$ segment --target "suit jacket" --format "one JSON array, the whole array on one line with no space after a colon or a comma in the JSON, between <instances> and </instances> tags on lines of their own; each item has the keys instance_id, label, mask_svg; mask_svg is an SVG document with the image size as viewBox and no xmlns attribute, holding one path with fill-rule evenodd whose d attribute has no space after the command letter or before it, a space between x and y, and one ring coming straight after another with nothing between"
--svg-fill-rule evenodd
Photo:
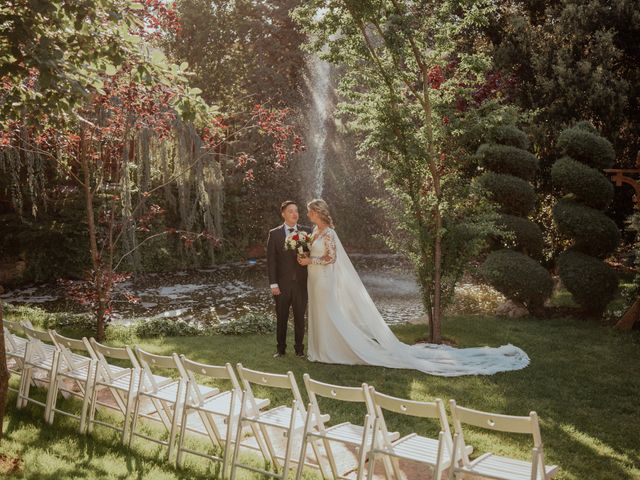
<instances>
[{"instance_id":1,"label":"suit jacket","mask_svg":"<svg viewBox=\"0 0 640 480\"><path fill-rule=\"evenodd\" d=\"M282 289L288 289L296 282L306 284L307 278L307 268L300 265L297 261L297 252L285 249L285 240L287 235L284 226L280 226L270 230L267 245L267 264L269 284L276 284ZM312 233L312 228L298 224L298 230Z\"/></svg>"}]
</instances>

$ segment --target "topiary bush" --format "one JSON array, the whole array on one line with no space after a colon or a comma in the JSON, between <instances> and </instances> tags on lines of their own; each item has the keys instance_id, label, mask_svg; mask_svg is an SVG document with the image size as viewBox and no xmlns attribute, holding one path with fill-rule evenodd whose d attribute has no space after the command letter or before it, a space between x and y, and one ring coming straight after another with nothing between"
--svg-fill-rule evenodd
<instances>
[{"instance_id":1,"label":"topiary bush","mask_svg":"<svg viewBox=\"0 0 640 480\"><path fill-rule=\"evenodd\" d=\"M596 316L601 316L606 306L616 293L618 283L616 274L602 260L616 248L620 239L620 233L616 225L603 211L611 201L613 196L613 186L599 169L611 167L615 160L614 150L610 142L599 135L593 126L585 122L581 122L573 127L565 130L558 136L558 147L563 156L552 167L552 182L560 194L564 195L553 208L553 217L560 234L571 241L571 248L558 256L557 265L561 279L578 304Z\"/></svg>"},{"instance_id":2,"label":"topiary bush","mask_svg":"<svg viewBox=\"0 0 640 480\"><path fill-rule=\"evenodd\" d=\"M611 167L615 162L615 152L611 143L606 139L582 126L565 129L558 138L557 144L561 154L565 155L577 161L597 169L606 169Z\"/></svg>"},{"instance_id":3,"label":"topiary bush","mask_svg":"<svg viewBox=\"0 0 640 480\"><path fill-rule=\"evenodd\" d=\"M505 231L510 232L513 236L505 241L510 247L518 251L520 251L538 260L543 260L543 250L544 244L542 231L538 225L527 218L510 215L501 215L498 223Z\"/></svg>"},{"instance_id":4,"label":"topiary bush","mask_svg":"<svg viewBox=\"0 0 640 480\"><path fill-rule=\"evenodd\" d=\"M504 213L520 216L526 216L532 211L535 205L536 196L533 187L526 181L512 175L500 174L492 172L487 172L481 176L478 180L482 188L489 193L490 199L500 205L500 209Z\"/></svg>"},{"instance_id":5,"label":"topiary bush","mask_svg":"<svg viewBox=\"0 0 640 480\"><path fill-rule=\"evenodd\" d=\"M496 173L507 174L515 176L525 180L532 180L536 175L538 168L538 160L531 152L507 145L487 144L482 144L477 151L481 166Z\"/></svg>"},{"instance_id":6,"label":"topiary bush","mask_svg":"<svg viewBox=\"0 0 640 480\"><path fill-rule=\"evenodd\" d=\"M613 199L614 193L614 187L611 181L595 169L568 157L563 157L554 163L551 170L551 177L553 185L561 192L567 194L573 194L575 200L586 205L599 210L603 210L610 204Z\"/></svg>"},{"instance_id":7,"label":"topiary bush","mask_svg":"<svg viewBox=\"0 0 640 480\"><path fill-rule=\"evenodd\" d=\"M573 239L573 245L576 250L597 257L605 256L616 248L620 239L620 233L616 224L601 211L581 204L569 199L560 199L552 210L559 232L563 235Z\"/></svg>"},{"instance_id":8,"label":"topiary bush","mask_svg":"<svg viewBox=\"0 0 640 480\"><path fill-rule=\"evenodd\" d=\"M559 274L564 286L572 295L577 303L591 311L601 316L606 306L615 296L618 286L618 279L616 274L606 263L595 257L570 249L560 254L557 259Z\"/></svg>"},{"instance_id":9,"label":"topiary bush","mask_svg":"<svg viewBox=\"0 0 640 480\"><path fill-rule=\"evenodd\" d=\"M492 251L480 268L480 273L492 286L506 297L523 303L531 313L538 313L542 308L546 299L552 294L553 283L548 271L535 260L522 253L507 249Z\"/></svg>"},{"instance_id":10,"label":"topiary bush","mask_svg":"<svg viewBox=\"0 0 640 480\"><path fill-rule=\"evenodd\" d=\"M490 142L479 147L476 154L482 167L488 170L478 180L481 187L488 192L489 197L498 204L503 214L498 222L506 234L497 239L500 249L489 254L480 270L484 278L497 290L507 297L525 305L532 314L541 315L545 301L550 295L552 290L552 280L547 270L542 267L538 261L542 259L543 237L540 228L526 217L535 207L536 197L533 186L528 182L533 179L539 167L537 158L526 150L530 145L526 134L512 125L497 127L489 136Z\"/></svg>"}]
</instances>

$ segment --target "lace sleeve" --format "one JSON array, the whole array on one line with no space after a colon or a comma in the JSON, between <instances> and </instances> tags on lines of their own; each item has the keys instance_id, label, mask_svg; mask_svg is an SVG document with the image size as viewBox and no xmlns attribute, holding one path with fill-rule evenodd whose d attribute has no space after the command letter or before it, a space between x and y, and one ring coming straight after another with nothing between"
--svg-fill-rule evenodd
<instances>
[{"instance_id":1,"label":"lace sleeve","mask_svg":"<svg viewBox=\"0 0 640 480\"><path fill-rule=\"evenodd\" d=\"M336 259L336 244L335 239L332 232L328 231L323 237L324 252L322 256L311 256L311 263L315 265L326 265L335 263Z\"/></svg>"}]
</instances>

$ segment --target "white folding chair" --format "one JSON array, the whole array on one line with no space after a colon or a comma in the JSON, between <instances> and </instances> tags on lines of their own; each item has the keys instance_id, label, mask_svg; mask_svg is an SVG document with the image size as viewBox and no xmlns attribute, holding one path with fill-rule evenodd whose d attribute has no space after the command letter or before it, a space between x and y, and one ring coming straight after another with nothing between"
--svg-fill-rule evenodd
<instances>
[{"instance_id":1,"label":"white folding chair","mask_svg":"<svg viewBox=\"0 0 640 480\"><path fill-rule=\"evenodd\" d=\"M52 424L56 413L78 419L80 423L79 431L83 434L86 430L86 420L91 398L94 374L96 362L96 357L86 337L79 340L66 337L59 334L54 330L50 330L50 335L59 351L59 359L54 370L54 380L50 386L51 391L48 423ZM57 408L58 392L76 397L82 400L81 414L79 415Z\"/></svg>"},{"instance_id":2,"label":"white folding chair","mask_svg":"<svg viewBox=\"0 0 640 480\"><path fill-rule=\"evenodd\" d=\"M321 440L328 458L333 479L347 479L340 474L329 442L337 442L355 447L357 456L357 480L363 479L365 461L370 450L375 416L375 411L369 393L369 386L364 384L360 387L347 387L328 384L312 380L308 374L304 374L304 381L309 397L309 413L304 427L300 459L306 456L307 446L310 441L313 445L314 440ZM345 422L329 427L325 426L325 418L320 411L317 396L345 402L356 402L365 404L366 412L363 426ZM302 462L297 465L296 480L301 478L303 467ZM318 460L323 478L328 478L323 471L320 459ZM397 438L397 433L392 439Z\"/></svg>"},{"instance_id":3,"label":"white folding chair","mask_svg":"<svg viewBox=\"0 0 640 480\"><path fill-rule=\"evenodd\" d=\"M527 416L511 416L488 413L457 406L455 400L450 400L450 407L455 430L453 450L454 454L453 466L450 470L449 478L465 478L465 475L474 475L501 480L550 480L559 470L558 466L545 466L543 448L537 415L534 411ZM496 431L512 433L528 434L532 435L534 445L531 462L486 453L471 461L465 449L465 443L462 424L471 425L480 428Z\"/></svg>"},{"instance_id":4,"label":"white folding chair","mask_svg":"<svg viewBox=\"0 0 640 480\"><path fill-rule=\"evenodd\" d=\"M23 408L29 402L39 405L45 408L44 417L47 422L50 417L51 395L53 391L50 387L54 378L60 352L55 346L49 332L38 330L24 323L22 325L24 332L28 339L25 351L23 367L23 372L18 393L17 404L18 409ZM32 384L38 384L43 386L48 389L47 394L46 401L42 402L30 396L30 388ZM37 372L41 372L41 375L33 375Z\"/></svg>"},{"instance_id":5,"label":"white folding chair","mask_svg":"<svg viewBox=\"0 0 640 480\"><path fill-rule=\"evenodd\" d=\"M130 347L111 347L98 343L94 338L90 338L90 343L97 358L95 373L94 387L92 392L88 422L88 431L92 432L95 425L100 425L121 432L121 440L123 444L127 444L129 439L129 429L140 377L140 365ZM123 416L123 422L122 427L96 419L96 410L98 405L117 409ZM101 391L108 391L111 395L115 404L99 400L98 396ZM109 359L120 361L128 361L128 367L119 366L109 363Z\"/></svg>"},{"instance_id":6,"label":"white folding chair","mask_svg":"<svg viewBox=\"0 0 640 480\"><path fill-rule=\"evenodd\" d=\"M19 323L5 320L3 321L4 329L5 350L7 362L7 367L10 375L16 375L21 378L24 368L24 359L26 351L26 347L28 340L19 335L24 335L24 328ZM20 390L8 386L9 391L17 392Z\"/></svg>"},{"instance_id":7,"label":"white folding chair","mask_svg":"<svg viewBox=\"0 0 640 480\"><path fill-rule=\"evenodd\" d=\"M185 383L184 379L186 375L182 370L182 366L176 352L169 356L155 355L136 347L135 351L141 366L140 372L139 387L137 392L129 442L130 448L134 437L139 437L168 447L167 459L171 460L176 441L180 417L185 395ZM161 421L169 434L167 442L135 431L138 417ZM177 379L169 378L154 374L152 367L173 370L177 370L179 375ZM150 401L155 410L144 414L140 412L141 404L145 399Z\"/></svg>"},{"instance_id":8,"label":"white folding chair","mask_svg":"<svg viewBox=\"0 0 640 480\"><path fill-rule=\"evenodd\" d=\"M275 478L287 479L292 461L304 464L304 457L292 459L294 437L298 431L302 430L306 420L307 414L293 373L281 374L268 373L247 369L238 363L237 368L243 388L240 413L238 421L236 439L231 472L231 480L235 479L238 467ZM238 458L240 446L244 446L242 442L242 430L245 425L249 426L252 430L264 459L269 462L274 471L270 471L239 463ZM263 411L253 392L252 385L259 385L263 387L291 390L293 402L289 405L282 405ZM269 428L281 431L286 439L286 445L283 457L279 457L276 453L273 442L268 430Z\"/></svg>"},{"instance_id":9,"label":"white folding chair","mask_svg":"<svg viewBox=\"0 0 640 480\"><path fill-rule=\"evenodd\" d=\"M236 422L240 412L241 388L232 366L228 363L224 366L217 366L204 364L187 359L184 355L180 355L183 370L187 375L187 394L182 416L177 452L177 464L181 468L184 453L189 453L222 463L221 478L227 478L227 469L229 462L229 456L233 449ZM185 447L186 431L194 432L205 435L211 440L212 444L223 450L222 457L215 455L211 455ZM203 377L208 381L230 381L230 388L224 391L204 385L198 381L198 377ZM263 408L268 405L269 399L255 399L259 408Z\"/></svg>"},{"instance_id":10,"label":"white folding chair","mask_svg":"<svg viewBox=\"0 0 640 480\"><path fill-rule=\"evenodd\" d=\"M372 479L377 458L381 457L386 460L385 465L386 478L402 479L399 468L398 459L403 459L428 465L433 474L430 478L441 480L443 471L450 467L452 456L452 438L444 407L442 400L437 399L433 402L423 402L401 399L376 392L374 388L370 386L370 392L375 408L376 415L374 425L375 434L369 460L368 475L368 480ZM422 418L436 419L441 427L437 440L413 433L393 441L389 441L390 435L385 420L383 411L389 411L399 414Z\"/></svg>"}]
</instances>

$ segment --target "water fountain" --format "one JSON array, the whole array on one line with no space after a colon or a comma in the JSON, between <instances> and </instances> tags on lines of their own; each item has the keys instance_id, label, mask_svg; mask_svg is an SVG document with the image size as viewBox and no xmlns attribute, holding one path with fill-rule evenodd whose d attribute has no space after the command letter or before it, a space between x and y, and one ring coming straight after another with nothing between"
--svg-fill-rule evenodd
<instances>
[{"instance_id":1,"label":"water fountain","mask_svg":"<svg viewBox=\"0 0 640 480\"><path fill-rule=\"evenodd\" d=\"M314 198L320 198L323 192L327 150L328 122L329 115L333 108L333 104L330 93L331 87L331 64L315 56L310 56L307 62L308 68L307 87L311 94L311 108L307 117L308 133L307 137L310 163L313 174L309 188Z\"/></svg>"}]
</instances>

